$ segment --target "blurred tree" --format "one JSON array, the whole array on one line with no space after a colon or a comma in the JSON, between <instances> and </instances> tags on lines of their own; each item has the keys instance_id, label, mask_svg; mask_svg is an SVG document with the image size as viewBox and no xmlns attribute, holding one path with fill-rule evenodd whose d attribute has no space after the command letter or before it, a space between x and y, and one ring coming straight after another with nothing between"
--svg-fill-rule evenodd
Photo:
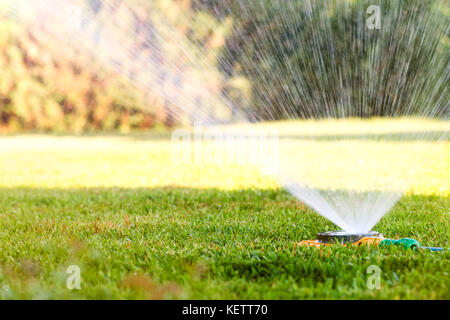
<instances>
[{"instance_id":1,"label":"blurred tree","mask_svg":"<svg viewBox=\"0 0 450 320\"><path fill-rule=\"evenodd\" d=\"M56 27L53 35L16 23L0 12L0 128L11 130L83 131L88 130L127 130L152 127L159 124L172 125L181 119L193 119L200 111L217 119L229 119L238 109L245 112L250 119L269 119L399 115L410 114L432 114L448 116L450 95L448 87L450 58L448 27L449 23L448 2L441 0L402 1L378 0L316 0L306 1L260 0L251 1L235 0L80 0L87 8L92 19L83 25L83 32L96 41L90 53L75 46L63 45L63 39L53 36L60 31ZM108 35L113 35L118 49L110 54L109 64L116 68L107 68L95 57ZM373 4L381 6L382 28L371 30L366 27L367 7Z\"/></svg>"},{"instance_id":2,"label":"blurred tree","mask_svg":"<svg viewBox=\"0 0 450 320\"><path fill-rule=\"evenodd\" d=\"M82 0L89 11L84 13L92 19L81 22L83 29L80 36L88 39L85 45L90 46L91 52L71 39L66 39L65 27L57 28L56 23L66 23L55 18L51 30L39 25L39 12L32 27L18 23L0 14L0 126L5 130L49 130L56 131L125 130L151 127L160 123L169 126L182 117L192 118L197 108L212 114L228 110L218 102L223 88L223 78L216 65L218 55L225 42L226 33L230 26L229 21L220 22L208 13L191 10L189 1L158 0L154 1L137 0L130 3L118 0ZM111 44L117 45L115 52L110 53L109 67L97 58L103 54L95 50L110 49ZM192 104L191 109L183 114L179 105Z\"/></svg>"}]
</instances>

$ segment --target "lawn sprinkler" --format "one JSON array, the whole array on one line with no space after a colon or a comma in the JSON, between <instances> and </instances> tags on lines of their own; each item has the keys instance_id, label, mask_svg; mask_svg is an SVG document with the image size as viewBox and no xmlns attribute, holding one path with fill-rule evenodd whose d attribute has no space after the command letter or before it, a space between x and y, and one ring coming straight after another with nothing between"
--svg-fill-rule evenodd
<instances>
[{"instance_id":1,"label":"lawn sprinkler","mask_svg":"<svg viewBox=\"0 0 450 320\"><path fill-rule=\"evenodd\" d=\"M300 242L299 245L319 248L327 246L351 244L355 246L367 245L370 246L382 247L397 246L406 249L437 251L444 251L446 248L436 247L423 247L417 240L409 238L393 239L384 238L383 234L375 231L371 231L366 233L349 233L341 230L339 231L331 231L320 233L318 233L317 240L305 240Z\"/></svg>"}]
</instances>

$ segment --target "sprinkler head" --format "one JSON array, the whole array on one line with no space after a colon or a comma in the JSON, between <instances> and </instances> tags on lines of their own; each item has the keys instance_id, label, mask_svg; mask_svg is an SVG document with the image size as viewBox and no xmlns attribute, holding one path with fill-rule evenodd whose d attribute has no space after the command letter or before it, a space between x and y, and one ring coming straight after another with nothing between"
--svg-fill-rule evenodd
<instances>
[{"instance_id":1,"label":"sprinkler head","mask_svg":"<svg viewBox=\"0 0 450 320\"><path fill-rule=\"evenodd\" d=\"M345 231L340 230L338 231L331 231L319 233L317 238L320 243L339 243L343 244L348 243L352 243L358 241L363 238L369 237L370 238L383 238L383 235L381 233L374 231L370 231L366 233L361 233L357 234L345 232Z\"/></svg>"}]
</instances>

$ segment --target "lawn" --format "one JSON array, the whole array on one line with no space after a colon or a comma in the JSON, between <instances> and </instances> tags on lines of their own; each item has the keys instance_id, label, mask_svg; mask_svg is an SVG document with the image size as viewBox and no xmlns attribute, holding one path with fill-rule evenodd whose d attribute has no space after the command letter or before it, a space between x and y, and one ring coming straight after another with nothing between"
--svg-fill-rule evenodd
<instances>
[{"instance_id":1,"label":"lawn","mask_svg":"<svg viewBox=\"0 0 450 320\"><path fill-rule=\"evenodd\" d=\"M314 298L349 299L372 298L403 299L449 299L449 251L439 253L408 251L395 248L385 249L337 247L322 250L297 246L299 240L314 239L317 232L337 229L334 225L295 199L277 185L273 179L262 174L254 167L230 164L220 166L172 162L174 146L167 135L146 134L63 136L33 134L4 136L0 140L0 298L67 299L91 298L96 299L295 299ZM395 139L397 134L417 128L398 122L383 125L382 131L372 134L388 137L375 141L387 153L409 158L409 169L415 160L407 150L423 150L420 174L397 205L373 228L392 238L411 237L428 246L449 246L450 223L449 170L450 143L446 141L439 143L424 139L417 144L408 139ZM320 139L311 139L296 132L298 139L317 155L321 150L333 150L327 137L337 131L320 131ZM66 270L72 264L81 268L81 290L66 289ZM367 289L367 267L374 264L381 269L381 290ZM359 132L342 132L344 138L339 142L355 149L373 142L360 139ZM429 123L419 127L430 133L448 130L448 123ZM321 187L337 188L337 180L328 174L319 183ZM279 124L280 132L292 133L295 122ZM307 172L312 176L319 176L320 172Z\"/></svg>"}]
</instances>

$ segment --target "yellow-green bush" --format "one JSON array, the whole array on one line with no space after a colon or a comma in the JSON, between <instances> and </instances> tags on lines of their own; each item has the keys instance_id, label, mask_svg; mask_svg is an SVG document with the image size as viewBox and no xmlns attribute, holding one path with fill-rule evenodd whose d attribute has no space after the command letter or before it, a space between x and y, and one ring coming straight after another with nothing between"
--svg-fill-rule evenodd
<instances>
[{"instance_id":1,"label":"yellow-green bush","mask_svg":"<svg viewBox=\"0 0 450 320\"><path fill-rule=\"evenodd\" d=\"M122 75L114 72L112 64L127 51L121 52L110 61L103 61L87 50L77 49L77 37L64 43L63 33L58 34L58 27L52 25L52 31L47 33L23 20L19 23L0 16L0 131L32 130L61 131L127 130L152 127L159 124L175 125L174 113L189 121L194 108L175 106L173 100L183 104L185 100L213 108L210 112L220 112L220 96L224 89L230 86L217 66L220 51L226 44L226 36L231 27L231 19L220 21L207 12L193 10L191 1L156 0L151 2L141 1L132 9L124 2L112 0L103 2L89 13L93 16L92 23L100 21L105 32L113 34L127 50L137 50L133 61L119 60L121 64L130 64ZM159 71L148 67L148 60L157 55L165 59ZM159 33L165 40L146 43L153 33ZM95 1L86 1L85 9L89 10ZM89 43L91 51L96 51L95 43ZM192 58L202 56L201 64ZM138 32L129 35L128 27ZM132 72L133 82L125 77ZM143 85L145 90L139 90L134 85ZM180 74L189 75L183 80ZM183 83L176 84L179 77ZM118 26L113 21L122 21ZM177 46L169 45L177 41ZM158 79L164 79L161 84ZM209 79L206 85L204 79Z\"/></svg>"},{"instance_id":2,"label":"yellow-green bush","mask_svg":"<svg viewBox=\"0 0 450 320\"><path fill-rule=\"evenodd\" d=\"M142 92L134 88L117 74L90 68L83 68L83 57L73 56L54 54L58 44L37 39L23 27L12 21L0 17L0 130L5 131L32 130L57 131L72 131L76 132L94 130L126 130L140 128L148 128L165 121L165 115L158 115L149 104L150 99Z\"/></svg>"}]
</instances>

